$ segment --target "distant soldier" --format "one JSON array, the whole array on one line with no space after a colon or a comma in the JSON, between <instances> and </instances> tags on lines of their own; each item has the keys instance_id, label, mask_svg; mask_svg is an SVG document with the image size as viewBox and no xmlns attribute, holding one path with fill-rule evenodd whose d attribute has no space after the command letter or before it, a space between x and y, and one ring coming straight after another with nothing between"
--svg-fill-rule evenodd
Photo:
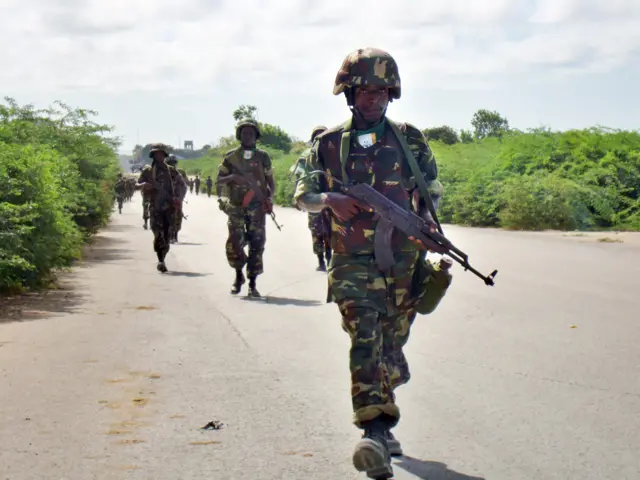
<instances>
[{"instance_id":1,"label":"distant soldier","mask_svg":"<svg viewBox=\"0 0 640 480\"><path fill-rule=\"evenodd\" d=\"M218 171L217 184L217 193L220 209L228 215L228 230L229 234L226 244L226 252L229 265L236 271L236 277L231 290L232 295L238 294L245 281L243 269L246 264L249 281L249 297L260 297L256 284L257 277L263 273L263 256L266 240L265 223L266 215L272 211L272 196L275 191L271 159L267 152L256 147L256 142L260 137L260 131L257 123L252 120L243 120L236 126L236 138L242 142L240 146L226 153ZM222 199L222 184L226 187L228 198ZM255 192L247 182L253 183L260 192ZM247 243L249 247L248 256L244 249ZM261 196L266 201L260 201Z\"/></svg>"},{"instance_id":2,"label":"distant soldier","mask_svg":"<svg viewBox=\"0 0 640 480\"><path fill-rule=\"evenodd\" d=\"M117 200L119 214L121 214L124 200L126 193L126 183L122 173L118 173L116 181L114 185L114 189L116 197L116 202Z\"/></svg>"},{"instance_id":3,"label":"distant soldier","mask_svg":"<svg viewBox=\"0 0 640 480\"><path fill-rule=\"evenodd\" d=\"M175 216L186 193L187 187L183 177L175 168L165 163L165 159L169 156L167 145L162 144L152 144L149 155L153 160L151 164L143 169L139 177L137 188L141 188L150 195L150 214L151 226L154 236L154 247L158 260L157 269L161 272L166 272L165 258L170 249L171 234L175 220Z\"/></svg>"},{"instance_id":4,"label":"distant soldier","mask_svg":"<svg viewBox=\"0 0 640 480\"><path fill-rule=\"evenodd\" d=\"M200 191L201 180L200 179L198 175L197 174L194 183L195 181L195 187L196 195L199 195Z\"/></svg>"},{"instance_id":5,"label":"distant soldier","mask_svg":"<svg viewBox=\"0 0 640 480\"><path fill-rule=\"evenodd\" d=\"M188 184L190 193L192 194L194 189L194 180L192 179L190 179Z\"/></svg>"},{"instance_id":6,"label":"distant soldier","mask_svg":"<svg viewBox=\"0 0 640 480\"><path fill-rule=\"evenodd\" d=\"M181 200L179 206L176 211L174 217L174 227L171 234L171 243L178 243L178 235L181 230L183 218L184 218L183 207L183 200ZM175 168L182 176L186 184L189 180L186 172L182 169L177 167L178 160L174 154L170 154L167 160L167 164Z\"/></svg>"},{"instance_id":7,"label":"distant soldier","mask_svg":"<svg viewBox=\"0 0 640 480\"><path fill-rule=\"evenodd\" d=\"M208 176L206 180L206 185L207 193L208 197L210 197L212 193L212 188L213 182L211 178L211 176Z\"/></svg>"},{"instance_id":8,"label":"distant soldier","mask_svg":"<svg viewBox=\"0 0 640 480\"><path fill-rule=\"evenodd\" d=\"M332 252L330 243L331 227L331 210L328 208L319 213L308 212L308 227L311 233L312 239L312 248L314 253L318 259L318 265L317 270L327 272L327 265L331 261ZM292 167L290 171L298 174L303 173L306 167L307 159L312 149L308 149L302 153L296 164ZM312 132L310 142L313 146L316 137L326 131L328 127L322 126L316 126Z\"/></svg>"}]
</instances>

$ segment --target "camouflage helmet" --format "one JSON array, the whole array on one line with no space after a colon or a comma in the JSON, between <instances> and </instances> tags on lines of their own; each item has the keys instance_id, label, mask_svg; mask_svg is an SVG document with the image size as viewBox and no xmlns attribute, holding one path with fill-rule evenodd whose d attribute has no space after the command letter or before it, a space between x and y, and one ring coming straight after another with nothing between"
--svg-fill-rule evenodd
<instances>
[{"instance_id":1,"label":"camouflage helmet","mask_svg":"<svg viewBox=\"0 0 640 480\"><path fill-rule=\"evenodd\" d=\"M316 126L312 131L310 141L313 142L316 137L328 129L327 128L326 126Z\"/></svg>"},{"instance_id":2,"label":"camouflage helmet","mask_svg":"<svg viewBox=\"0 0 640 480\"><path fill-rule=\"evenodd\" d=\"M175 165L179 162L174 154L169 154L167 160L166 160L168 164L173 165Z\"/></svg>"},{"instance_id":3,"label":"camouflage helmet","mask_svg":"<svg viewBox=\"0 0 640 480\"><path fill-rule=\"evenodd\" d=\"M158 151L160 151L164 152L167 157L169 154L169 147L166 145L162 143L154 143L156 144L151 144L149 153L149 157L153 159L153 154Z\"/></svg>"},{"instance_id":4,"label":"camouflage helmet","mask_svg":"<svg viewBox=\"0 0 640 480\"><path fill-rule=\"evenodd\" d=\"M256 132L256 140L260 138L261 134L259 127L256 121L250 118L247 118L242 120L237 124L236 129L236 140L240 140L241 131L243 127L253 127Z\"/></svg>"},{"instance_id":5,"label":"camouflage helmet","mask_svg":"<svg viewBox=\"0 0 640 480\"><path fill-rule=\"evenodd\" d=\"M390 100L401 98L401 83L397 64L390 54L382 50L374 48L361 48L350 53L345 59L336 77L333 92L334 95L339 95L340 93L347 92L349 88L361 86L377 86L390 88Z\"/></svg>"}]
</instances>

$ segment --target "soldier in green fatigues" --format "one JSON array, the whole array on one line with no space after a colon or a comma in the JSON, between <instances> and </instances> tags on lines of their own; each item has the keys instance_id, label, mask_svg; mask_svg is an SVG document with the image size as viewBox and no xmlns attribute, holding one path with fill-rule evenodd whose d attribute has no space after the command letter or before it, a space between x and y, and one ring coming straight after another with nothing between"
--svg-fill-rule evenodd
<instances>
[{"instance_id":1,"label":"soldier in green fatigues","mask_svg":"<svg viewBox=\"0 0 640 480\"><path fill-rule=\"evenodd\" d=\"M149 155L153 160L151 164L144 167L138 179L137 188L141 189L149 195L149 212L151 229L154 235L153 247L158 259L157 270L163 273L167 271L165 258L170 249L171 234L177 209L186 195L187 187L182 175L173 167L166 163L166 159L169 155L167 146L163 144L152 144Z\"/></svg>"},{"instance_id":2,"label":"soldier in green fatigues","mask_svg":"<svg viewBox=\"0 0 640 480\"><path fill-rule=\"evenodd\" d=\"M350 335L351 393L355 425L365 432L354 450L353 463L357 470L366 472L369 478L384 479L392 477L391 456L402 454L401 445L391 432L399 421L400 411L395 402L395 389L409 381L409 369L403 350L416 315L413 284L414 274L425 254L423 246L396 230L391 242L396 262L390 269L383 271L378 268L374 252L376 217L367 207L340 192L333 179L315 174L302 177L297 186L294 200L301 209L317 213L328 207L332 212L331 244L334 253L329 268L329 296L341 312L343 329ZM426 183L428 195L436 208L443 189L438 180L435 157L421 131L411 124L394 122L386 116L388 104L401 96L401 86L397 63L388 53L378 49L364 48L352 52L344 61L337 75L333 91L334 95L344 94L352 114L345 124L325 131L317 139L307 160L307 171L320 170L343 182L367 183L403 208L412 210L432 224L433 220L412 170L419 171ZM411 151L412 159L404 154Z\"/></svg>"},{"instance_id":3,"label":"soldier in green fatigues","mask_svg":"<svg viewBox=\"0 0 640 480\"><path fill-rule=\"evenodd\" d=\"M116 196L116 202L117 200L119 214L121 214L123 205L124 199L126 195L126 179L124 178L122 173L118 173L116 181L114 185L114 189Z\"/></svg>"},{"instance_id":4,"label":"soldier in green fatigues","mask_svg":"<svg viewBox=\"0 0 640 480\"><path fill-rule=\"evenodd\" d=\"M263 255L266 241L265 218L272 210L272 196L275 191L275 182L273 176L271 158L267 152L256 147L256 143L260 136L260 129L254 120L243 120L236 126L236 138L242 143L239 147L227 152L219 168L216 182L219 208L228 215L228 230L229 234L226 244L226 253L229 265L237 272L230 292L237 295L245 281L243 269L246 265L249 282L249 297L260 297L256 284L257 277L263 273ZM261 202L255 192L245 182L248 176L259 189L266 201ZM248 245L248 255L243 249ZM227 194L223 196L223 184Z\"/></svg>"},{"instance_id":5,"label":"soldier in green fatigues","mask_svg":"<svg viewBox=\"0 0 640 480\"><path fill-rule=\"evenodd\" d=\"M329 242L331 221L331 212L328 208L319 213L308 212L308 227L311 233L312 239L312 249L318 260L318 266L316 270L326 272L326 265L330 262L332 253L331 247ZM291 173L303 174L306 166L306 160L312 150L308 149L301 154L296 164L294 164L290 170ZM317 136L328 129L324 126L317 126L312 131L310 143L312 146Z\"/></svg>"},{"instance_id":6,"label":"soldier in green fatigues","mask_svg":"<svg viewBox=\"0 0 640 480\"><path fill-rule=\"evenodd\" d=\"M171 243L178 243L178 235L181 230L183 218L184 218L183 207L184 200L181 200L179 204L176 208L176 211L174 217L175 222L171 234ZM178 160L174 154L170 154L167 160L167 164L175 168L182 176L185 182L185 185L188 185L189 180L185 170L177 167Z\"/></svg>"}]
</instances>

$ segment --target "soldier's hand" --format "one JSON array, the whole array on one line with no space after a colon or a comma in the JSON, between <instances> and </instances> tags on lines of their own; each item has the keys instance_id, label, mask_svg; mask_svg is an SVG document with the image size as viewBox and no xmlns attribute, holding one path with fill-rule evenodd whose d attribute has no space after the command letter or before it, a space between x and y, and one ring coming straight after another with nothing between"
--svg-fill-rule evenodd
<instances>
[{"instance_id":1,"label":"soldier's hand","mask_svg":"<svg viewBox=\"0 0 640 480\"><path fill-rule=\"evenodd\" d=\"M220 210L226 213L225 211L226 207L226 201L222 200L223 199L218 199L218 205Z\"/></svg>"},{"instance_id":2,"label":"soldier's hand","mask_svg":"<svg viewBox=\"0 0 640 480\"><path fill-rule=\"evenodd\" d=\"M153 189L154 191L154 186L152 183L146 182L142 184L142 190L145 192L151 192Z\"/></svg>"},{"instance_id":3,"label":"soldier's hand","mask_svg":"<svg viewBox=\"0 0 640 480\"><path fill-rule=\"evenodd\" d=\"M338 218L344 221L350 220L354 216L363 211L372 211L372 209L356 200L346 195L334 192L328 192L325 197L325 203L333 212Z\"/></svg>"}]
</instances>

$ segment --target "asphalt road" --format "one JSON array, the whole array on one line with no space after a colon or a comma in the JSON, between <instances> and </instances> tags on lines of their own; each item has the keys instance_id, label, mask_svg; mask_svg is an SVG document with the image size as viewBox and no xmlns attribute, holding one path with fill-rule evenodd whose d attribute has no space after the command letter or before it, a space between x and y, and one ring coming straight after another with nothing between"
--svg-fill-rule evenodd
<instances>
[{"instance_id":1,"label":"asphalt road","mask_svg":"<svg viewBox=\"0 0 640 480\"><path fill-rule=\"evenodd\" d=\"M63 282L60 290L26 299L4 300L0 322L0 479L273 480L362 479L349 462L360 432L351 424L347 335L342 331L336 306L326 303L326 274L316 272L305 215L295 210L277 209L282 233L269 222L264 274L257 285L266 300L249 300L228 294L233 275L224 258L226 220L213 199L189 195L181 243L172 247L167 262L170 274L156 272L151 233L142 229L139 195L98 237L85 258ZM408 456L395 461L396 479L463 480L640 479L640 238L636 235L577 235L518 233L449 227L444 230L482 272L500 270L493 289L454 265L454 283L437 313L417 319L407 350L413 378L397 395L403 418L396 432ZM220 430L199 430L212 420L225 423ZM605 236L622 242L597 241Z\"/></svg>"}]
</instances>

